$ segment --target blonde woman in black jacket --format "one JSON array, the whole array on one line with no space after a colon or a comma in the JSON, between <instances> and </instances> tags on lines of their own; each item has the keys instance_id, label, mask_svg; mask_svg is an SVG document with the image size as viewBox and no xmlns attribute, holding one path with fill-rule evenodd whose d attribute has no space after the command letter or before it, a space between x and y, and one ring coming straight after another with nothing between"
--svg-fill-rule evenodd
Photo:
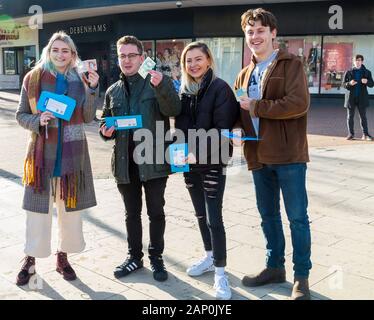
<instances>
[{"instance_id":1,"label":"blonde woman in black jacket","mask_svg":"<svg viewBox=\"0 0 374 320\"><path fill-rule=\"evenodd\" d=\"M215 281L216 299L231 299L231 293L228 280L224 270L226 263L226 239L222 213L222 205L226 179L225 168L233 150L228 139L222 136L223 130L231 130L239 115L239 106L229 85L215 75L213 57L207 45L201 42L192 42L184 50L181 57L182 73L181 97L182 103L182 113L176 117L176 128L183 132L185 140L189 142L189 154L187 160L190 166L190 171L184 174L186 186L190 194L198 222L206 254L202 259L187 269L188 276L198 276L210 271L215 271ZM195 139L191 136L191 132L199 130ZM206 139L202 133L208 133L211 138Z\"/></svg>"}]
</instances>

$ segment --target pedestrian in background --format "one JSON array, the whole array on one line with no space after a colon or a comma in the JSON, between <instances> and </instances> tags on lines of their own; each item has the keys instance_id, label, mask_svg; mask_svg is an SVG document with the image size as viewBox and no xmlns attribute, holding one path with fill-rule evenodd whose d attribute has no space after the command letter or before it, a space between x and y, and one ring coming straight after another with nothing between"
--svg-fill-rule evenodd
<instances>
[{"instance_id":1,"label":"pedestrian in background","mask_svg":"<svg viewBox=\"0 0 374 320\"><path fill-rule=\"evenodd\" d=\"M363 133L362 140L373 141L373 137L369 133L366 113L366 109L369 105L369 96L367 88L374 86L374 83L371 72L363 65L364 58L361 54L356 54L354 62L354 67L346 72L344 79L344 86L348 91L345 97L345 102L344 107L347 108L347 124L349 133L346 140L354 140L354 118L356 107L359 113L361 122L360 122Z\"/></svg>"}]
</instances>

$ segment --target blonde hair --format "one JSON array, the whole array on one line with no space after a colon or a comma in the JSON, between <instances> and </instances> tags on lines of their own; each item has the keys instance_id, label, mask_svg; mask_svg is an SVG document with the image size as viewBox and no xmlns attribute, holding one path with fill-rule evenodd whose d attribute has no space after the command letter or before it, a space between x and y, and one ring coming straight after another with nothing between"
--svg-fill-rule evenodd
<instances>
[{"instance_id":1,"label":"blonde hair","mask_svg":"<svg viewBox=\"0 0 374 320\"><path fill-rule=\"evenodd\" d=\"M210 61L210 68L213 72L213 78L217 77L216 76L216 70L214 58L208 46L203 42L197 41L189 44L184 48L181 57L181 72L182 76L181 85L181 90L187 92L194 92L197 86L197 82L189 75L187 71L186 56L187 52L194 49L198 49L202 51Z\"/></svg>"},{"instance_id":2,"label":"blonde hair","mask_svg":"<svg viewBox=\"0 0 374 320\"><path fill-rule=\"evenodd\" d=\"M69 35L68 35L63 31L59 31L54 33L49 40L48 44L43 48L40 60L36 64L34 68L38 68L38 67L51 73L55 76L57 76L57 71L52 61L50 56L53 43L57 40L63 41L64 43L68 45L72 53L72 59L65 72L65 76L70 80L75 80L80 79L76 69L77 65L80 61L75 44Z\"/></svg>"}]
</instances>

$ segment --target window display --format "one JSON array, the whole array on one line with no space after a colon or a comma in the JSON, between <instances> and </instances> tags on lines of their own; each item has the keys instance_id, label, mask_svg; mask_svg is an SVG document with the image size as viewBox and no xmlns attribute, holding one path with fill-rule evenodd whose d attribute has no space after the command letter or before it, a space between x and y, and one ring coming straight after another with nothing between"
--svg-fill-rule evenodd
<instances>
[{"instance_id":1,"label":"window display","mask_svg":"<svg viewBox=\"0 0 374 320\"><path fill-rule=\"evenodd\" d=\"M277 43L275 43L275 47L281 48L299 57L302 62L303 62L304 68L307 78L309 90L310 93L318 93L319 91L320 65L321 67L321 37L308 36L308 37L277 37Z\"/></svg>"},{"instance_id":2,"label":"window display","mask_svg":"<svg viewBox=\"0 0 374 320\"><path fill-rule=\"evenodd\" d=\"M155 49L154 51L155 46L154 41L141 41L143 45L144 49L144 52L145 58L148 57L152 58L154 61L155 57Z\"/></svg>"},{"instance_id":3,"label":"window display","mask_svg":"<svg viewBox=\"0 0 374 320\"><path fill-rule=\"evenodd\" d=\"M4 56L4 74L9 75L13 75L17 74L17 68L16 54L16 50L12 49L5 49L3 50Z\"/></svg>"},{"instance_id":4,"label":"window display","mask_svg":"<svg viewBox=\"0 0 374 320\"><path fill-rule=\"evenodd\" d=\"M156 55L155 59L156 65L156 69L166 75L172 78L174 86L177 92L179 92L181 81L181 66L180 64L181 54L185 46L193 40L190 39L180 39L176 40L156 40Z\"/></svg>"},{"instance_id":5,"label":"window display","mask_svg":"<svg viewBox=\"0 0 374 320\"><path fill-rule=\"evenodd\" d=\"M323 56L323 69L321 83L321 93L330 94L345 94L347 91L343 88L343 84L345 72L353 67L353 59L356 54L360 54L364 56L364 65L370 70L374 70L374 45L373 47L374 39L374 35L355 35L353 36L328 36L324 37ZM368 88L369 94L374 94L374 88Z\"/></svg>"},{"instance_id":6,"label":"window display","mask_svg":"<svg viewBox=\"0 0 374 320\"><path fill-rule=\"evenodd\" d=\"M318 36L309 36L305 37L277 37L273 47L282 49L299 57L303 64L304 70L306 74L310 93L319 93L319 79L320 75L321 55L321 46L322 38ZM245 46L243 60L243 67L249 64L251 57L251 53L246 44Z\"/></svg>"},{"instance_id":7,"label":"window display","mask_svg":"<svg viewBox=\"0 0 374 320\"><path fill-rule=\"evenodd\" d=\"M347 70L351 68L352 62L353 47L353 43L325 43L323 51L323 68L321 88L325 91L336 89L334 92L341 89L343 82L344 75Z\"/></svg>"},{"instance_id":8,"label":"window display","mask_svg":"<svg viewBox=\"0 0 374 320\"><path fill-rule=\"evenodd\" d=\"M217 70L217 76L225 80L233 88L235 81L238 74L242 68L241 64L243 51L243 39L238 37L239 38L201 38L196 40L206 43L210 49L215 59Z\"/></svg>"}]
</instances>

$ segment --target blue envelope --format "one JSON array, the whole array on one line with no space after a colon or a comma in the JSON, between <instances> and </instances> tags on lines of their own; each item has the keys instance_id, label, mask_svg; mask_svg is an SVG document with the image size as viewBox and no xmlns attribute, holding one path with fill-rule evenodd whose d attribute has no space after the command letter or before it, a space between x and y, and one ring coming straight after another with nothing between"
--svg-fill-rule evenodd
<instances>
[{"instance_id":1,"label":"blue envelope","mask_svg":"<svg viewBox=\"0 0 374 320\"><path fill-rule=\"evenodd\" d=\"M226 130L221 133L222 137L223 136L230 139L235 139L233 138L239 139L243 141L257 141L261 140L260 138L256 137L245 136L243 137L238 136L227 130Z\"/></svg>"},{"instance_id":2,"label":"blue envelope","mask_svg":"<svg viewBox=\"0 0 374 320\"><path fill-rule=\"evenodd\" d=\"M121 116L109 117L105 117L105 123L107 128L114 126L115 130L126 130L131 129L142 128L142 116L140 115L132 115L130 116Z\"/></svg>"},{"instance_id":3,"label":"blue envelope","mask_svg":"<svg viewBox=\"0 0 374 320\"><path fill-rule=\"evenodd\" d=\"M169 147L170 163L172 172L189 172L189 164L184 162L186 161L185 160L188 155L188 144L185 143L181 144L171 144Z\"/></svg>"},{"instance_id":4,"label":"blue envelope","mask_svg":"<svg viewBox=\"0 0 374 320\"><path fill-rule=\"evenodd\" d=\"M56 117L68 121L70 121L72 115L76 106L76 101L73 99L65 95L61 95L54 93L46 91L42 91L39 99L37 105L37 110L43 111L48 111L52 113Z\"/></svg>"}]
</instances>

